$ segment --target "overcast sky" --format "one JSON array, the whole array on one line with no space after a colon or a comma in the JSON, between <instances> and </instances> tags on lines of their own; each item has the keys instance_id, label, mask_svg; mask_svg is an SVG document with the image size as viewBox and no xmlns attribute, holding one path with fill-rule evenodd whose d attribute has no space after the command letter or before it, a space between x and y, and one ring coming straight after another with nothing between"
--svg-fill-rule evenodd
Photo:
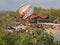
<instances>
[{"instance_id":1,"label":"overcast sky","mask_svg":"<svg viewBox=\"0 0 60 45\"><path fill-rule=\"evenodd\" d=\"M21 4L22 6L23 2L25 4L29 4L33 6L36 6L44 8L53 8L58 9L59 8L60 10L60 0L0 0L0 11L3 10L9 10L9 11L13 10L17 10Z\"/></svg>"}]
</instances>

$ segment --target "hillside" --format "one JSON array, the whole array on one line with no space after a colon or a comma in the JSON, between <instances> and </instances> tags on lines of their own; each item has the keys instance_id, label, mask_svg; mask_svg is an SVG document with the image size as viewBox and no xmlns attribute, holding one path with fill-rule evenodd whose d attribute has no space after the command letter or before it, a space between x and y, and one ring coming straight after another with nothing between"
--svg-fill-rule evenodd
<instances>
[{"instance_id":1,"label":"hillside","mask_svg":"<svg viewBox=\"0 0 60 45\"><path fill-rule=\"evenodd\" d=\"M41 44L39 42L42 42L42 40L45 41L44 39L43 39L39 36L40 32L36 30L34 31L33 32L37 35L33 35L33 36L31 36L31 37L28 34L24 33L21 34L22 35L14 34L12 35L12 34L6 34L4 32L6 28L9 24L10 26L14 26L14 21L15 21L15 18L14 18L16 15L19 15L19 13L18 10L14 12L13 11L10 11L8 12L7 11L5 12L4 10L3 12L0 12L0 45L4 45L5 44L5 45L14 45L15 44L16 45L20 44L19 41L21 41L21 44L23 45L24 42L24 45L28 44L27 45L30 44L30 45L38 45L38 44ZM51 20L56 18L58 21L60 21L60 9L53 9L51 8L51 9L44 9L39 7L34 7L34 13L36 13L36 14L42 14L42 15L46 15L49 16L50 19ZM46 34L46 42L45 42L45 45L48 45L50 43L50 45L53 45L53 42L51 43L52 40L51 38L54 38L51 36L47 34ZM33 43L28 42L29 40L32 41ZM36 44L34 44L36 42L37 39L38 42ZM21 38L23 38L23 40L21 41ZM15 43L14 41L16 41L16 44ZM23 38L23 36L25 37ZM29 43L27 44L27 42ZM7 44L5 44L6 42ZM7 41L7 42L4 41ZM13 36L15 36L13 37ZM21 38L20 37L21 36ZM7 38L7 37L9 37ZM14 37L16 37L14 38ZM48 40L50 40L48 41ZM47 42L49 42L47 43ZM36 33L37 32L37 33ZM6 37L5 37L6 36ZM37 37L38 36L38 37ZM30 38L29 37L30 37ZM35 38L34 38L35 37ZM19 38L20 38L20 39ZM41 38L41 39L40 39ZM19 39L19 40L18 40ZM26 39L26 40L25 39ZM41 40L42 39L42 40ZM51 40L50 39L51 39ZM9 41L9 42L8 41ZM13 41L13 42L12 42ZM35 41L35 42L34 42ZM50 41L50 42L49 41ZM7 42L8 42L8 43ZM12 44L11 44L12 43Z\"/></svg>"}]
</instances>

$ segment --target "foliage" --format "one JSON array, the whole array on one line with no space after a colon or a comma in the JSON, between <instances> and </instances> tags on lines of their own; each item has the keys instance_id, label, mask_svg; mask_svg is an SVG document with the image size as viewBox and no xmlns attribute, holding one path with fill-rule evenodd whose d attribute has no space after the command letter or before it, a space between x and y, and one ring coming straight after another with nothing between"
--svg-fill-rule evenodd
<instances>
[{"instance_id":1,"label":"foliage","mask_svg":"<svg viewBox=\"0 0 60 45\"><path fill-rule=\"evenodd\" d=\"M15 19L14 17L17 15L19 15L18 9L16 12L11 11L5 12L7 11L0 12L0 45L43 45L41 44L48 45L54 45L53 40L53 36L50 35L46 33L43 34L40 30L37 29L32 31L34 33L31 35L28 33L20 33L22 34L18 33L20 34L16 33L12 33L14 34L8 33L4 33L5 30L8 25L13 26L15 24L13 23ZM60 9L54 10L56 9L45 9L38 7L34 7L34 13L45 15L49 16L50 21L51 20L56 18L57 16L57 20L60 21L60 17L59 19L60 15ZM25 29L30 30L30 27L28 27ZM47 28L48 28L48 27L47 26Z\"/></svg>"},{"instance_id":2,"label":"foliage","mask_svg":"<svg viewBox=\"0 0 60 45\"><path fill-rule=\"evenodd\" d=\"M25 32L23 33L5 33L1 36L0 40L1 38L0 43L2 45L43 45L41 44L46 45L53 45L54 44L53 41L53 36L48 34L49 33L44 32L46 33L44 33L39 30L33 30L32 32L35 34L30 34Z\"/></svg>"}]
</instances>

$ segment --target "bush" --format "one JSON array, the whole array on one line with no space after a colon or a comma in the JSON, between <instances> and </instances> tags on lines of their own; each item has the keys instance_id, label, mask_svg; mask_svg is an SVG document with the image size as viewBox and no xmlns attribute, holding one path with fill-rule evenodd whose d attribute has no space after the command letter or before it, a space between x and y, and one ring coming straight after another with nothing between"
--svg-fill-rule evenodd
<instances>
[{"instance_id":1,"label":"bush","mask_svg":"<svg viewBox=\"0 0 60 45\"><path fill-rule=\"evenodd\" d=\"M46 45L54 45L53 40L53 36L48 34L49 33L43 32L39 31L41 30L35 29L37 30L32 30L33 35L32 33L31 35L25 32L23 33L4 33L1 37L0 41L0 45L43 45L41 44Z\"/></svg>"}]
</instances>

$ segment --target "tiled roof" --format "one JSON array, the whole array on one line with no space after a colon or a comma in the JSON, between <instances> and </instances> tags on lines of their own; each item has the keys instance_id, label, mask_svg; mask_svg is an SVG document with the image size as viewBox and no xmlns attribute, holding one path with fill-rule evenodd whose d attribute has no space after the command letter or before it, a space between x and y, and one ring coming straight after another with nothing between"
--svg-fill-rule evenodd
<instances>
[{"instance_id":1,"label":"tiled roof","mask_svg":"<svg viewBox=\"0 0 60 45\"><path fill-rule=\"evenodd\" d=\"M48 17L48 16L41 15L43 16L38 16L43 19L44 19Z\"/></svg>"},{"instance_id":2,"label":"tiled roof","mask_svg":"<svg viewBox=\"0 0 60 45\"><path fill-rule=\"evenodd\" d=\"M38 17L44 19L48 17L49 16L39 15L31 15L30 18L34 18Z\"/></svg>"},{"instance_id":3,"label":"tiled roof","mask_svg":"<svg viewBox=\"0 0 60 45\"><path fill-rule=\"evenodd\" d=\"M45 19L49 16L44 15L33 14L27 18L34 18L38 17L44 19ZM19 15L15 17L20 18L23 16Z\"/></svg>"},{"instance_id":4,"label":"tiled roof","mask_svg":"<svg viewBox=\"0 0 60 45\"><path fill-rule=\"evenodd\" d=\"M19 15L15 17L20 18L23 16Z\"/></svg>"}]
</instances>

